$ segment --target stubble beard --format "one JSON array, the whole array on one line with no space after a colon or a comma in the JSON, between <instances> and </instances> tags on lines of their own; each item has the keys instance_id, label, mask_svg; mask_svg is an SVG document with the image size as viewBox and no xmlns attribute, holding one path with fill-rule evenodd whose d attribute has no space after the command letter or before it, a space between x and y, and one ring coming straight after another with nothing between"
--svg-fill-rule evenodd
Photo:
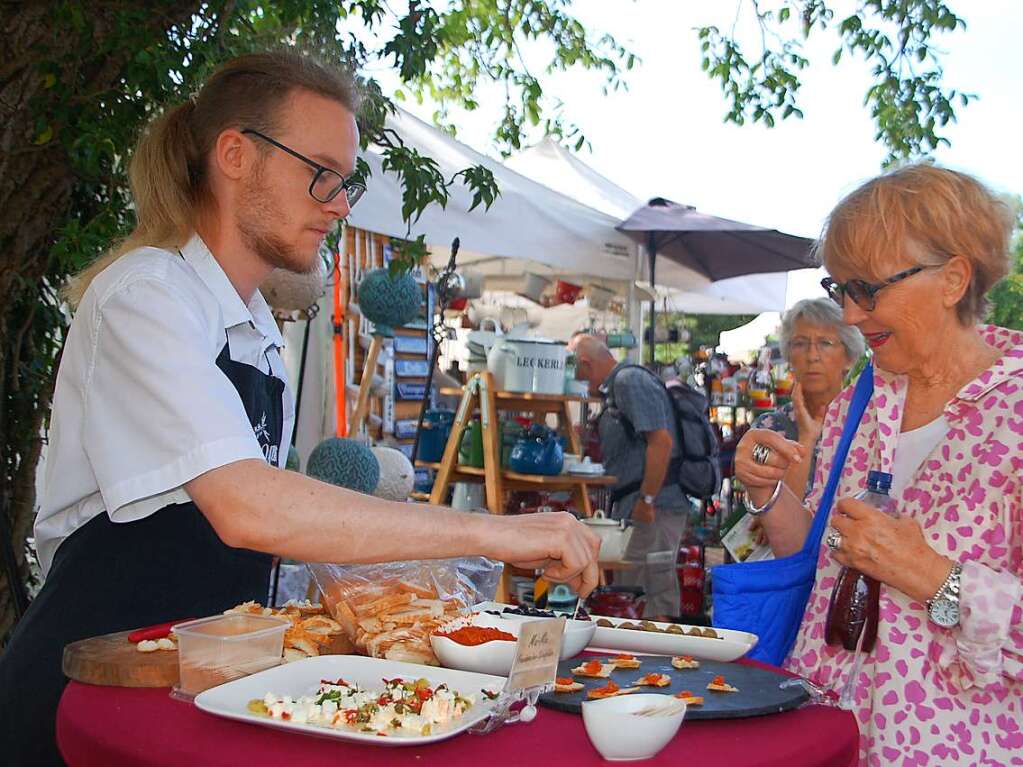
<instances>
[{"instance_id":1,"label":"stubble beard","mask_svg":"<svg viewBox=\"0 0 1023 767\"><path fill-rule=\"evenodd\" d=\"M284 228L285 222L276 207L267 187L263 183L263 174L260 169L246 186L241 199L241 207L237 215L237 226L245 246L266 264L298 274L312 273L316 266L316 252L305 256L293 245L275 233Z\"/></svg>"}]
</instances>

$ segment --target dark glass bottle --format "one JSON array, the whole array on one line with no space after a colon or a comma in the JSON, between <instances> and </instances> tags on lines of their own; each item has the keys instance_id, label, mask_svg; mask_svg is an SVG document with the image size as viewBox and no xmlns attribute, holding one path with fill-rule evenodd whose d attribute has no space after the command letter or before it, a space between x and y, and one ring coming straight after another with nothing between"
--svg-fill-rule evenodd
<instances>
[{"instance_id":1,"label":"dark glass bottle","mask_svg":"<svg viewBox=\"0 0 1023 767\"><path fill-rule=\"evenodd\" d=\"M831 595L825 630L825 639L828 645L840 645L849 651L860 650L864 653L870 653L876 641L879 610L879 582L855 569L843 566ZM891 474L872 470L868 475L867 489L855 497L860 500L893 516L897 516L895 500L889 495L892 481Z\"/></svg>"}]
</instances>

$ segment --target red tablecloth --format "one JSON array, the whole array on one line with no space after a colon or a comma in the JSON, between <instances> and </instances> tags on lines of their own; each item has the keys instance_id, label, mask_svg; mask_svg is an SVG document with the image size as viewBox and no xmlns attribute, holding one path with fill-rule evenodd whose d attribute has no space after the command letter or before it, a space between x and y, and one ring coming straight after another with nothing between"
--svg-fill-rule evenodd
<instances>
[{"instance_id":1,"label":"red tablecloth","mask_svg":"<svg viewBox=\"0 0 1023 767\"><path fill-rule=\"evenodd\" d=\"M466 734L424 747L378 747L282 732L216 717L185 703L171 699L167 689L139 689L96 686L72 682L65 690L58 710L57 739L61 752L71 767L145 766L150 767L247 767L334 764L383 765L404 764L478 767L482 764L583 765L603 762L586 735L580 716L541 708L533 723L509 725L485 736ZM747 719L685 722L673 741L647 764L746 767L848 767L856 762L858 731L853 715L833 708L812 706L781 714Z\"/></svg>"}]
</instances>

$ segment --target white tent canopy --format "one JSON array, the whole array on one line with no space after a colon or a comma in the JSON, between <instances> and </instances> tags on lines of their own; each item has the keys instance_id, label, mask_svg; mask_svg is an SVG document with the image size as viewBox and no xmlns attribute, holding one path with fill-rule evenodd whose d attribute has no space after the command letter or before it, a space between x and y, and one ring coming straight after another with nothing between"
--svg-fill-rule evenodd
<instances>
[{"instance_id":1,"label":"white tent canopy","mask_svg":"<svg viewBox=\"0 0 1023 767\"><path fill-rule=\"evenodd\" d=\"M481 206L469 212L472 201L470 190L463 183L454 184L446 209L432 204L413 226L412 234L422 234L435 252L438 264L446 262L451 241L458 236L461 242L459 263L491 278L518 277L525 271L572 276L595 276L622 283L634 279L635 246L628 238L613 229L617 219L569 199L475 151L400 109L387 123L406 144L437 161L440 173L448 179L467 167L481 164L493 172L501 193L488 211ZM364 155L372 171L365 199L352 212L349 219L355 227L395 237L406 237L406 227L401 217L402 197L398 177L382 171L380 150L374 147ZM694 273L692 285L697 286L706 281Z\"/></svg>"},{"instance_id":2,"label":"white tent canopy","mask_svg":"<svg viewBox=\"0 0 1023 767\"><path fill-rule=\"evenodd\" d=\"M431 206L413 226L412 235L423 234L437 264L446 263L453 238L460 237L459 265L485 275L488 289L517 290L524 271L556 276L576 282L604 284L627 296L629 283L642 278L644 261L636 245L613 227L639 205L639 201L549 141L502 164L474 150L401 109L387 123L407 145L436 160L441 174L449 179L462 169L479 164L492 170L501 193L489 210L479 207L469 212L472 201L469 189L458 182L451 189L447 207ZM692 313L746 313L781 308L784 304L784 275L759 275L747 285L740 278L715 285L697 272L662 259L658 266L657 284L662 288L686 292L674 302ZM407 230L401 216L401 187L396 175L382 172L380 148L372 146L364 158L370 166L369 192L348 218L358 228L402 238ZM525 162L545 151L555 160ZM566 163L572 172L561 172ZM518 173L510 165L528 172Z\"/></svg>"},{"instance_id":3,"label":"white tent canopy","mask_svg":"<svg viewBox=\"0 0 1023 767\"><path fill-rule=\"evenodd\" d=\"M643 205L643 201L597 172L549 137L506 160L507 166L569 197L609 215L619 221L626 218ZM692 314L738 314L785 309L788 278L786 273L756 274L710 283L706 280L698 291L692 291L687 281L693 272L661 257L657 265L657 287L671 288L668 296L674 307ZM644 254L639 261L636 277L648 282L648 260Z\"/></svg>"}]
</instances>

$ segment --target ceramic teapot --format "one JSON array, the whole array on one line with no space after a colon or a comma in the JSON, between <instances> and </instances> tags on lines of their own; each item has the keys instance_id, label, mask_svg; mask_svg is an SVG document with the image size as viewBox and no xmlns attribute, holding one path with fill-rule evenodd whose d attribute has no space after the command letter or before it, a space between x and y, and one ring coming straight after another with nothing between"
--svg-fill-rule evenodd
<instances>
[{"instance_id":1,"label":"ceramic teapot","mask_svg":"<svg viewBox=\"0 0 1023 767\"><path fill-rule=\"evenodd\" d=\"M557 475L561 473L564 462L564 453L562 445L552 430L540 424L534 424L525 437L516 442L509 457L509 468L513 471L525 474L546 475Z\"/></svg>"}]
</instances>

